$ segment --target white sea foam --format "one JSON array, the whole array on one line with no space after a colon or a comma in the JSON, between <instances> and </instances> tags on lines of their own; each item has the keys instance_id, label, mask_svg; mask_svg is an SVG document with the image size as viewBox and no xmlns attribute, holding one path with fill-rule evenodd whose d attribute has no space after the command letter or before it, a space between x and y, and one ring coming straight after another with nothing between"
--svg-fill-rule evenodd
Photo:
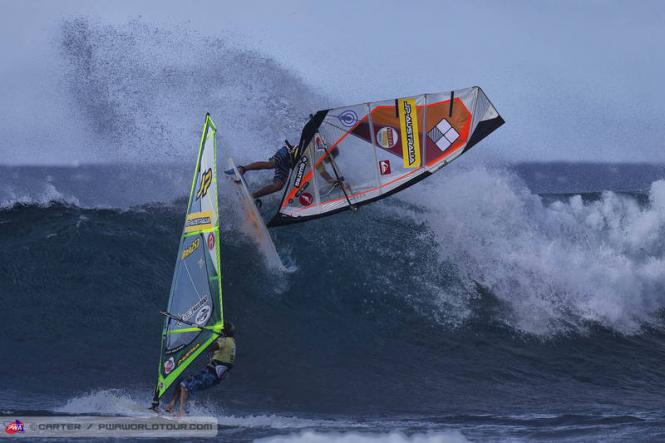
<instances>
[{"instance_id":1,"label":"white sea foam","mask_svg":"<svg viewBox=\"0 0 665 443\"><path fill-rule=\"evenodd\" d=\"M329 433L308 430L297 433L284 436L275 436L257 440L257 442L266 443L361 443L463 443L470 441L457 431L416 434L408 435L400 432L380 433L361 433L357 432Z\"/></svg>"},{"instance_id":2,"label":"white sea foam","mask_svg":"<svg viewBox=\"0 0 665 443\"><path fill-rule=\"evenodd\" d=\"M188 404L188 414L198 416L213 416L217 418L220 425L242 428L295 429L314 428L365 428L365 424L346 421L309 418L285 415L265 414L231 415L224 412L220 407L210 403L200 403L192 399ZM65 404L54 408L53 412L68 414L89 414L135 416L151 416L155 414L147 409L150 403L148 394L142 393L131 393L122 389L106 389L93 391L68 399Z\"/></svg>"},{"instance_id":3,"label":"white sea foam","mask_svg":"<svg viewBox=\"0 0 665 443\"><path fill-rule=\"evenodd\" d=\"M58 202L73 205L80 205L79 201L75 196L63 194L52 184L48 181L44 181L37 186L34 185L29 188L23 187L19 187L18 184L6 184L0 192L0 208L5 208L13 206L17 204L30 204L44 206L48 205L54 202Z\"/></svg>"},{"instance_id":4,"label":"white sea foam","mask_svg":"<svg viewBox=\"0 0 665 443\"><path fill-rule=\"evenodd\" d=\"M118 389L109 389L105 390L96 390L71 398L63 405L55 408L53 412L69 414L86 414L119 415L148 415L147 407L148 403L145 398L141 399L133 397L131 394L124 390Z\"/></svg>"},{"instance_id":5,"label":"white sea foam","mask_svg":"<svg viewBox=\"0 0 665 443\"><path fill-rule=\"evenodd\" d=\"M533 193L510 171L480 166L469 169L451 168L440 176L402 193L401 198L427 208L426 214L413 213L413 217L428 224L436 236L442 260L456 265L471 288L475 281L486 287L513 311L503 319L513 327L524 332L546 335L572 329L580 330L591 320L624 333L638 333L643 325L654 320L654 314L665 305L665 181L656 181L651 186L648 205L641 207L635 198L606 191L597 201L585 202L579 195L549 204ZM436 297L459 299L459 294L436 293ZM468 316L471 310L461 307L456 315ZM474 295L472 291L464 302L467 308Z\"/></svg>"},{"instance_id":6,"label":"white sea foam","mask_svg":"<svg viewBox=\"0 0 665 443\"><path fill-rule=\"evenodd\" d=\"M280 429L329 428L342 428L346 429L351 428L364 428L368 426L365 424L341 420L329 420L323 419L305 418L293 416L269 414L269 415L258 414L241 416L233 415L223 415L217 416L220 425L229 426L235 426L245 428L265 428Z\"/></svg>"}]
</instances>

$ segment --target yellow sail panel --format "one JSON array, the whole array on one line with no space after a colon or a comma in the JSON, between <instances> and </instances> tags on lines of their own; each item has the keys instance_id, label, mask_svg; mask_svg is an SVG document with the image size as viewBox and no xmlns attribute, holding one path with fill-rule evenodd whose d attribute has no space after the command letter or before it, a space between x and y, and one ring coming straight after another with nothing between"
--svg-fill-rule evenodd
<instances>
[{"instance_id":1,"label":"yellow sail panel","mask_svg":"<svg viewBox=\"0 0 665 443\"><path fill-rule=\"evenodd\" d=\"M213 226L213 215L212 211L201 211L187 214L184 231L186 233L211 229Z\"/></svg>"},{"instance_id":2,"label":"yellow sail panel","mask_svg":"<svg viewBox=\"0 0 665 443\"><path fill-rule=\"evenodd\" d=\"M404 168L416 168L420 167L420 147L418 125L416 100L411 98L406 99L397 99L397 106L398 109L401 133L402 151L403 164Z\"/></svg>"}]
</instances>

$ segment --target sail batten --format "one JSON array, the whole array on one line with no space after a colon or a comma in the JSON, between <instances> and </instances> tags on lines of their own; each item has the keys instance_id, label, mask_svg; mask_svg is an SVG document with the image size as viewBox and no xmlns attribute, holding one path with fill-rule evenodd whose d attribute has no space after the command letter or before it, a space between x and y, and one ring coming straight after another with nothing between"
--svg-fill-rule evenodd
<instances>
[{"instance_id":1,"label":"sail batten","mask_svg":"<svg viewBox=\"0 0 665 443\"><path fill-rule=\"evenodd\" d=\"M209 115L206 115L182 233L165 316L157 381L153 403L158 403L159 399L178 378L218 336L223 327L223 315L219 242L219 227L216 155L216 128Z\"/></svg>"},{"instance_id":2,"label":"sail batten","mask_svg":"<svg viewBox=\"0 0 665 443\"><path fill-rule=\"evenodd\" d=\"M290 175L277 213L269 223L271 227L305 221L350 209L387 197L420 181L448 164L503 124L503 120L479 86L465 89L360 104L317 112L303 128L294 166Z\"/></svg>"}]
</instances>

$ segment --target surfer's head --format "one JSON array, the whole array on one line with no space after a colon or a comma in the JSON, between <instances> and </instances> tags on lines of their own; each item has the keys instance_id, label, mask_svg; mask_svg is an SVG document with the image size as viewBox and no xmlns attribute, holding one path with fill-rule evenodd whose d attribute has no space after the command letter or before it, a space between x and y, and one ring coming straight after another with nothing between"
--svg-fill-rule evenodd
<instances>
[{"instance_id":1,"label":"surfer's head","mask_svg":"<svg viewBox=\"0 0 665 443\"><path fill-rule=\"evenodd\" d=\"M234 337L235 333L235 327L233 323L229 321L225 321L223 331L225 336L230 337Z\"/></svg>"}]
</instances>

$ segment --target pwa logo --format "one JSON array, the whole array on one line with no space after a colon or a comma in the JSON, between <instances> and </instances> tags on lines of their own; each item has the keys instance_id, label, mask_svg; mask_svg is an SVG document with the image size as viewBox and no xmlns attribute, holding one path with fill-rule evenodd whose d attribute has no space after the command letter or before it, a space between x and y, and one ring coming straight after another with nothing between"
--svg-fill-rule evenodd
<instances>
[{"instance_id":1,"label":"pwa logo","mask_svg":"<svg viewBox=\"0 0 665 443\"><path fill-rule=\"evenodd\" d=\"M198 192L197 190L196 199L198 200L207 194L209 188L212 183L212 168L208 168L203 174L202 173L200 186Z\"/></svg>"},{"instance_id":2,"label":"pwa logo","mask_svg":"<svg viewBox=\"0 0 665 443\"><path fill-rule=\"evenodd\" d=\"M15 420L15 421L8 423L5 427L5 431L6 433L11 435L19 433L24 433L25 431L23 422L19 420Z\"/></svg>"}]
</instances>

